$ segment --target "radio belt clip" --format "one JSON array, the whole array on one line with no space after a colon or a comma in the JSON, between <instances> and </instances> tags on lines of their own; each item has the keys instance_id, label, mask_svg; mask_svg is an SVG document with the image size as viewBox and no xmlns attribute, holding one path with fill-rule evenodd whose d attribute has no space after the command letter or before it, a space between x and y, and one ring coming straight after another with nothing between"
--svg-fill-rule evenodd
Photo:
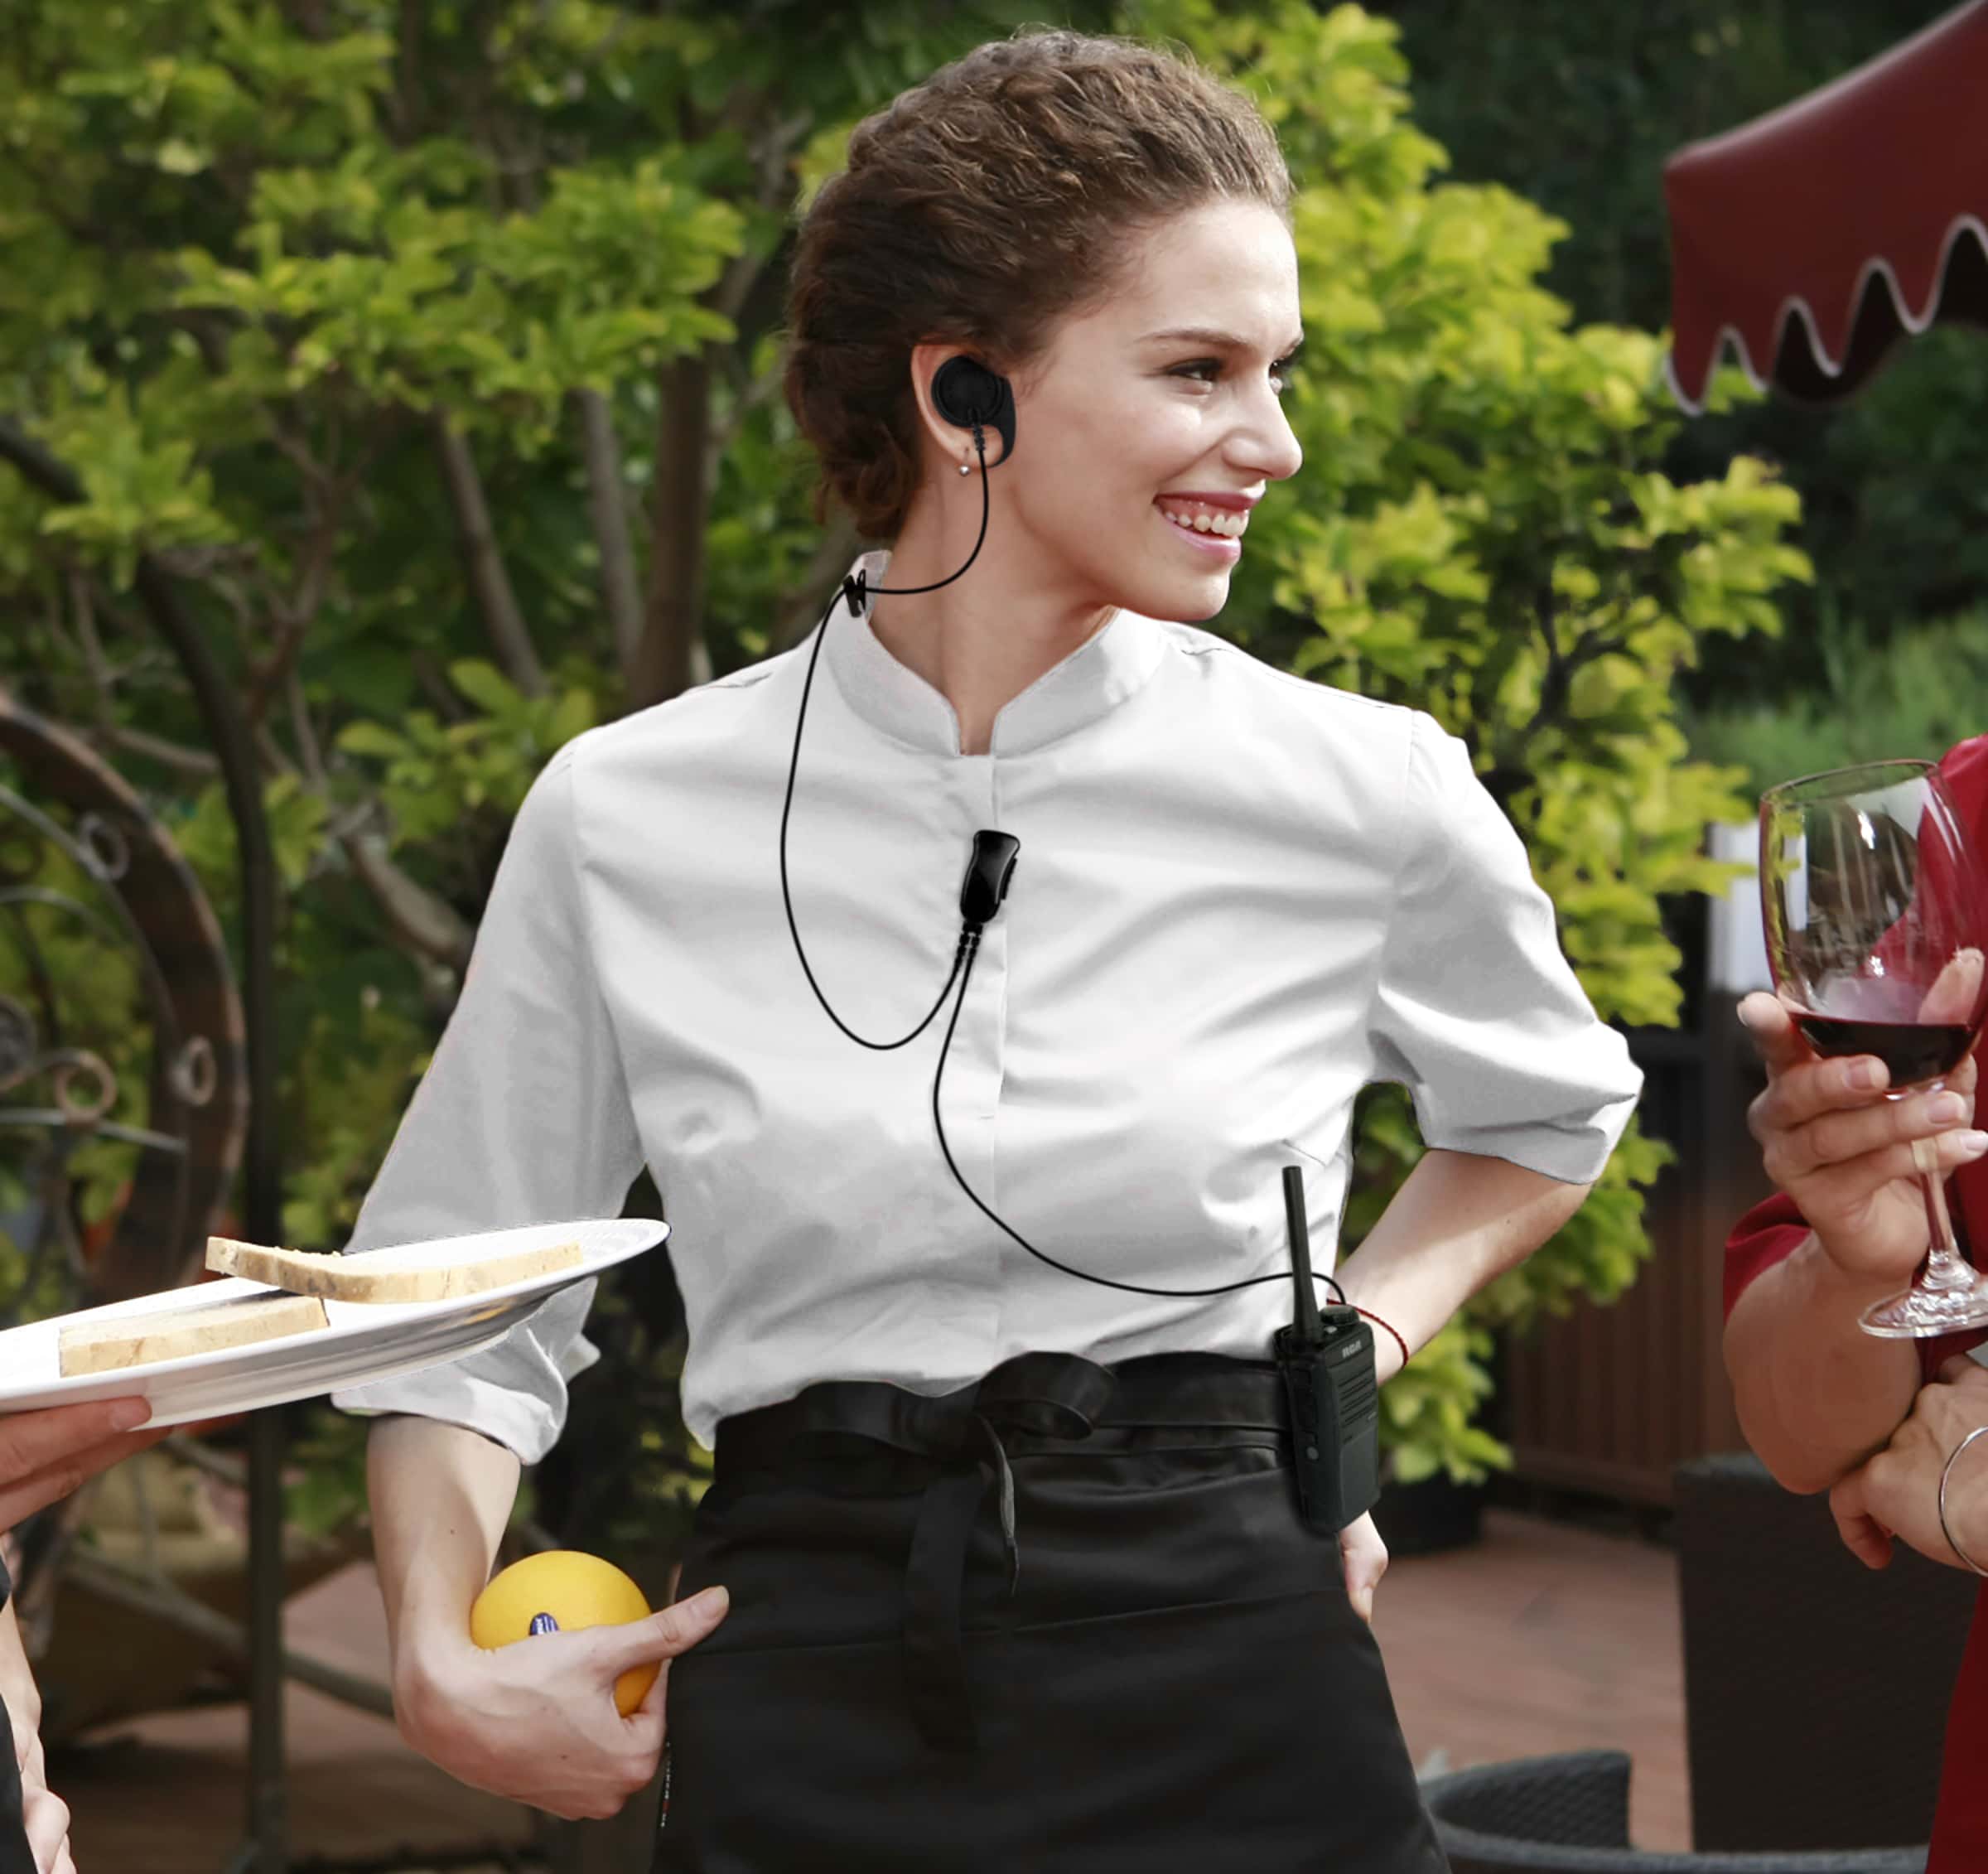
<instances>
[{"instance_id":1,"label":"radio belt clip","mask_svg":"<svg viewBox=\"0 0 1988 1874\"><path fill-rule=\"evenodd\" d=\"M1273 1335L1273 1354L1286 1394L1300 1509L1305 1524L1321 1533L1337 1533L1370 1509L1378 1495L1378 1390L1373 1331L1353 1306L1343 1304L1320 1308L1313 1284L1301 1170L1287 1166L1282 1177L1295 1290L1294 1322Z\"/></svg>"}]
</instances>

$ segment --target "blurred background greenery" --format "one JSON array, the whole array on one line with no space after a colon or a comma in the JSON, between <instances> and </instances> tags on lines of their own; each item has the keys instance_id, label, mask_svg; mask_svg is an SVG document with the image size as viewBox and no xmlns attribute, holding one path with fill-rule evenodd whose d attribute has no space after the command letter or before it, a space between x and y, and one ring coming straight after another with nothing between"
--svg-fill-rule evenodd
<instances>
[{"instance_id":1,"label":"blurred background greenery","mask_svg":"<svg viewBox=\"0 0 1988 1874\"><path fill-rule=\"evenodd\" d=\"M1220 630L1284 668L1429 710L1467 740L1558 906L1566 949L1604 1017L1660 1026L1680 1017L1674 906L1730 875L1701 856L1706 821L1744 818L1759 785L1855 755L1937 751L1988 722L1986 349L1944 333L1913 346L1849 412L1788 412L1726 380L1711 414L1686 424L1657 378L1668 287L1659 175L1665 154L1819 84L1942 10L1870 0L1529 1L1522 13L1445 0L1326 9L1297 0L603 2L600 0L16 0L0 56L0 420L73 466L86 499L55 504L0 470L0 683L91 740L144 790L236 929L233 831L190 697L131 596L139 551L168 565L230 670L255 728L284 886L279 955L287 1233L302 1248L341 1242L451 1003L510 816L538 766L571 734L795 644L860 543L810 514L811 466L778 395L779 302L791 218L862 114L968 46L1042 19L1170 37L1253 89L1276 120L1297 173L1308 347L1290 400L1309 466L1262 514ZM574 1427L521 1505L528 1536L631 1553L675 1540L703 1476L674 1412L681 1322L666 1261L647 1258L604 1299L596 1329L608 1358L574 1389ZM1386 1395L1397 1476L1474 1475L1503 1455L1481 1424L1493 1332L1625 1287L1647 1251L1641 1199L1669 1152L1633 1130L1593 1200L1549 1249L1486 1294ZM1398 1089L1364 1097L1346 1241L1355 1245L1421 1148ZM306 1426L292 1509L317 1529L360 1519L359 1429L323 1409ZM65 961L108 1022L114 958ZM86 1184L93 1223L116 1208L114 1159Z\"/></svg>"}]
</instances>

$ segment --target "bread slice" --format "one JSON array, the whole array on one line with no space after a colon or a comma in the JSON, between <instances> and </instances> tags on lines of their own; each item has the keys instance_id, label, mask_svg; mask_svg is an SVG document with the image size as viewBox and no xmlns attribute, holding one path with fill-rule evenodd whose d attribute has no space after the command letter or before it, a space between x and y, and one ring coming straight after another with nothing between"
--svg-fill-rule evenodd
<instances>
[{"instance_id":1,"label":"bread slice","mask_svg":"<svg viewBox=\"0 0 1988 1874\"><path fill-rule=\"evenodd\" d=\"M506 1253L424 1266L395 1265L392 1250L354 1255L316 1253L260 1246L210 1235L205 1263L208 1270L253 1280L300 1295L319 1296L348 1302L398 1304L447 1301L469 1297L533 1277L581 1267L586 1258L578 1242L567 1242Z\"/></svg>"},{"instance_id":2,"label":"bread slice","mask_svg":"<svg viewBox=\"0 0 1988 1874\"><path fill-rule=\"evenodd\" d=\"M244 1297L218 1304L125 1314L105 1319L84 1321L58 1331L59 1368L63 1377L118 1370L220 1349L246 1345L307 1332L329 1324L323 1302L313 1297L285 1294Z\"/></svg>"}]
</instances>

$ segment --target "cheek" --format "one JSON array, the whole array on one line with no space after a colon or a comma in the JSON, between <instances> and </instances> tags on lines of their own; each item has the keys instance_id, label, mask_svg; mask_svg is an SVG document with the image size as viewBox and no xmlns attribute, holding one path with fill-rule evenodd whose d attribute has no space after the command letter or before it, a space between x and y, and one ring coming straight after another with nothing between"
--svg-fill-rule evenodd
<instances>
[{"instance_id":1,"label":"cheek","mask_svg":"<svg viewBox=\"0 0 1988 1874\"><path fill-rule=\"evenodd\" d=\"M1070 534L1109 514L1123 520L1147 506L1161 489L1178 485L1209 451L1201 414L1187 398L1156 394L1117 398L1064 414L1059 421L1042 426L1044 439L1030 466L1025 510L1034 522L1059 534Z\"/></svg>"}]
</instances>

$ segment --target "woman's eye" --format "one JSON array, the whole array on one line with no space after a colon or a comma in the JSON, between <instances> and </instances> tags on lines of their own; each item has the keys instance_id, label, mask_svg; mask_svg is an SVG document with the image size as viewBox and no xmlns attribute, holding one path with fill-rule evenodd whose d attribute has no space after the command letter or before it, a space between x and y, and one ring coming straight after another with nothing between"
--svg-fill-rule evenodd
<instances>
[{"instance_id":1,"label":"woman's eye","mask_svg":"<svg viewBox=\"0 0 1988 1874\"><path fill-rule=\"evenodd\" d=\"M1224 368L1223 360L1212 358L1191 361L1172 368L1170 374L1201 382L1213 382L1221 375ZM1296 370L1294 360L1287 357L1273 362L1269 369L1268 377L1274 392L1281 395L1287 387Z\"/></svg>"}]
</instances>

